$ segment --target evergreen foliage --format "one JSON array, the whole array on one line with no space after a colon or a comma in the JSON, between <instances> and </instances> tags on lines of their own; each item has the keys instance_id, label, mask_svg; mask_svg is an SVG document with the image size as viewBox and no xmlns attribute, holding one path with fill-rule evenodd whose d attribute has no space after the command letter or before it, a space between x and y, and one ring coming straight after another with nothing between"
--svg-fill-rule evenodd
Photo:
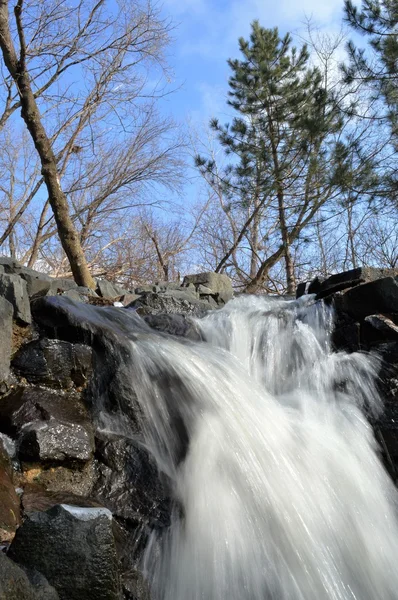
<instances>
[{"instance_id":1,"label":"evergreen foliage","mask_svg":"<svg viewBox=\"0 0 398 600\"><path fill-rule=\"evenodd\" d=\"M220 172L214 161L198 156L195 163L212 185L219 184L228 198L232 209L237 206L250 210L247 227L252 227L252 236L259 236L273 228L279 230L279 244L273 248L269 247L269 255L259 262L257 253L256 270L251 268L246 290L254 291L265 282L271 267L283 257L285 264L287 293L295 293L294 263L291 252L292 245L321 208L349 186L359 186L365 170L370 171L369 160L359 168L353 157L353 141L345 133L345 119L334 96L325 88L321 70L310 65L308 48L295 49L290 34L280 37L278 29L265 29L255 20L249 41L240 38L239 45L242 58L228 61L232 72L229 82L229 104L237 113L231 124L222 125L215 119L211 124L226 155L230 157L230 164ZM221 271L227 261L228 253L218 267ZM257 228L253 229L257 219Z\"/></svg>"}]
</instances>

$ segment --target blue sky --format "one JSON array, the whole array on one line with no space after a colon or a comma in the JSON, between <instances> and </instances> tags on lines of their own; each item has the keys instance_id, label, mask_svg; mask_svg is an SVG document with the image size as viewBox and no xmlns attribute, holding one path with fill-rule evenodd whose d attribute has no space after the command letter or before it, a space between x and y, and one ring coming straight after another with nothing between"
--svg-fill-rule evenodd
<instances>
[{"instance_id":1,"label":"blue sky","mask_svg":"<svg viewBox=\"0 0 398 600\"><path fill-rule=\"evenodd\" d=\"M257 18L264 27L278 26L281 32L299 32L306 17L311 17L317 25L328 30L339 30L341 25L343 0L170 0L163 0L165 14L170 15L176 25L174 36L175 40L169 51L169 59L175 75L174 84L179 90L165 100L164 109L169 111L179 120L191 120L198 124L208 121L211 116L220 116L227 114L228 109L225 104L229 70L226 62L228 58L238 57L238 40L240 36L247 37L250 31L250 23Z\"/></svg>"}]
</instances>

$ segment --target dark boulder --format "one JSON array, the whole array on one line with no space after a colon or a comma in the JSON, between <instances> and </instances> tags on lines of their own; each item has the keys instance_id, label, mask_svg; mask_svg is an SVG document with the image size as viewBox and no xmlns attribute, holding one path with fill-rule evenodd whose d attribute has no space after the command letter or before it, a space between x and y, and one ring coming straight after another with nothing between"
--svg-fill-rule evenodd
<instances>
[{"instance_id":1,"label":"dark boulder","mask_svg":"<svg viewBox=\"0 0 398 600\"><path fill-rule=\"evenodd\" d=\"M50 421L35 421L23 427L18 440L18 456L21 461L31 462L52 463L65 463L86 462L92 458L94 449L92 439L86 428L79 424L63 422L51 419Z\"/></svg>"},{"instance_id":2,"label":"dark boulder","mask_svg":"<svg viewBox=\"0 0 398 600\"><path fill-rule=\"evenodd\" d=\"M361 267L326 277L317 276L312 281L300 283L297 287L296 296L298 298L305 294L316 294L317 299L321 299L329 296L339 291L347 290L360 284L391 276L398 276L398 270L394 269L384 269L369 267Z\"/></svg>"},{"instance_id":3,"label":"dark boulder","mask_svg":"<svg viewBox=\"0 0 398 600\"><path fill-rule=\"evenodd\" d=\"M24 345L15 356L12 362L13 368L30 382L63 389L72 387L74 385L81 386L86 383L91 374L92 366L92 351L89 346L81 344L74 344L64 341L43 338L39 340L35 340Z\"/></svg>"},{"instance_id":4,"label":"dark boulder","mask_svg":"<svg viewBox=\"0 0 398 600\"><path fill-rule=\"evenodd\" d=\"M39 590L37 585L32 584L24 570L7 557L4 553L0 552L0 600L59 600L54 589L53 595L42 595L44 585L43 579Z\"/></svg>"},{"instance_id":5,"label":"dark boulder","mask_svg":"<svg viewBox=\"0 0 398 600\"><path fill-rule=\"evenodd\" d=\"M158 331L172 335L189 339L195 341L199 341L202 339L199 331L194 322L184 315L176 314L152 314L144 317L145 322L152 328Z\"/></svg>"},{"instance_id":6,"label":"dark boulder","mask_svg":"<svg viewBox=\"0 0 398 600\"><path fill-rule=\"evenodd\" d=\"M34 569L23 568L28 578L30 583L34 590L36 600L59 600L59 596L57 592L54 587L50 585L46 578L40 573Z\"/></svg>"},{"instance_id":7,"label":"dark boulder","mask_svg":"<svg viewBox=\"0 0 398 600\"><path fill-rule=\"evenodd\" d=\"M103 508L84 508L65 505L58 505L47 511L33 513L27 517L23 525L19 528L9 551L10 557L26 567L40 571L57 591L61 600L120 600L120 580L118 570L118 563L112 527L112 517L110 512Z\"/></svg>"},{"instance_id":8,"label":"dark boulder","mask_svg":"<svg viewBox=\"0 0 398 600\"><path fill-rule=\"evenodd\" d=\"M0 296L0 329L1 333L0 356L0 382L7 380L9 375L12 346L12 331L13 325L12 321L13 317L13 307L11 303L4 298Z\"/></svg>"},{"instance_id":9,"label":"dark boulder","mask_svg":"<svg viewBox=\"0 0 398 600\"><path fill-rule=\"evenodd\" d=\"M2 297L9 301L12 305L14 310L14 318L19 324L26 325L31 324L31 317L30 304L26 281L17 275L0 274L0 297Z\"/></svg>"},{"instance_id":10,"label":"dark boulder","mask_svg":"<svg viewBox=\"0 0 398 600\"><path fill-rule=\"evenodd\" d=\"M361 320L368 316L380 313L389 314L398 312L398 279L394 277L387 277L379 279L353 287L344 293L335 295L335 305L338 311L343 311L355 319Z\"/></svg>"},{"instance_id":11,"label":"dark boulder","mask_svg":"<svg viewBox=\"0 0 398 600\"><path fill-rule=\"evenodd\" d=\"M70 392L61 392L38 387L25 387L21 386L11 390L7 396L0 400L0 430L4 433L15 436L19 433L22 427L33 421L48 421L52 419L82 425L91 433L92 429L90 416L78 393Z\"/></svg>"},{"instance_id":12,"label":"dark boulder","mask_svg":"<svg viewBox=\"0 0 398 600\"><path fill-rule=\"evenodd\" d=\"M112 434L102 435L98 433L96 441L96 456L99 463L99 478L94 487L93 497L111 510L115 516L139 523L149 524L153 527L164 527L169 523L170 509L170 498L167 493L167 483L165 478L161 479L154 460L146 449L140 446L133 440L125 437Z\"/></svg>"}]
</instances>

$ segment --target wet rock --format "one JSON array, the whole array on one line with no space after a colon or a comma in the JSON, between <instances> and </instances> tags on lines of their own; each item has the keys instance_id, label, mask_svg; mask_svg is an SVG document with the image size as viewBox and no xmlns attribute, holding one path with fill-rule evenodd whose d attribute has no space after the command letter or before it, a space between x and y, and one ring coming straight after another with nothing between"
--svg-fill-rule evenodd
<instances>
[{"instance_id":1,"label":"wet rock","mask_svg":"<svg viewBox=\"0 0 398 600\"><path fill-rule=\"evenodd\" d=\"M144 578L141 572L137 570L133 570L127 575L123 579L123 590L126 600L151 600L150 592L149 587Z\"/></svg>"},{"instance_id":2,"label":"wet rock","mask_svg":"<svg viewBox=\"0 0 398 600\"><path fill-rule=\"evenodd\" d=\"M199 273L201 274L189 275L184 278L182 286L184 287L194 283L195 289L198 289L200 285L205 287L211 290L212 294L216 295L221 303L227 303L233 296L233 290L231 281L227 275L210 272Z\"/></svg>"},{"instance_id":3,"label":"wet rock","mask_svg":"<svg viewBox=\"0 0 398 600\"><path fill-rule=\"evenodd\" d=\"M113 514L121 518L131 520L138 523L145 523L157 527L164 527L169 523L170 511L170 499L165 488L166 480L162 483L159 477L158 470L152 457L145 449L132 440L122 436L97 434L96 447L96 455L99 462L99 478L94 488L93 496L111 510Z\"/></svg>"},{"instance_id":4,"label":"wet rock","mask_svg":"<svg viewBox=\"0 0 398 600\"><path fill-rule=\"evenodd\" d=\"M144 317L145 322L152 328L158 331L172 335L186 338L195 341L199 341L202 339L199 331L194 322L192 321L184 315L176 314L157 314L153 315L148 315Z\"/></svg>"},{"instance_id":5,"label":"wet rock","mask_svg":"<svg viewBox=\"0 0 398 600\"><path fill-rule=\"evenodd\" d=\"M363 319L368 316L380 313L388 314L398 312L398 280L393 277L386 277L381 279L377 279L368 283L364 283L352 288L340 295L335 295L335 305L339 311L343 311L355 319Z\"/></svg>"},{"instance_id":6,"label":"wet rock","mask_svg":"<svg viewBox=\"0 0 398 600\"><path fill-rule=\"evenodd\" d=\"M123 521L119 521L115 519L113 523L113 530L118 558L120 565L120 571L123 591L125 600L150 600L149 588L139 568L142 564L142 557L148 542L148 530L145 525L134 526L129 522Z\"/></svg>"},{"instance_id":7,"label":"wet rock","mask_svg":"<svg viewBox=\"0 0 398 600\"><path fill-rule=\"evenodd\" d=\"M204 314L210 307L208 303L197 299L188 291L177 297L171 295L151 293L143 293L140 299L133 302L127 308L134 308L140 316L144 316L152 314L156 315L161 313L172 314L181 314L199 316Z\"/></svg>"},{"instance_id":8,"label":"wet rock","mask_svg":"<svg viewBox=\"0 0 398 600\"><path fill-rule=\"evenodd\" d=\"M30 582L26 573L16 564L11 560L2 552L0 552L0 596L1 600L41 600L37 594L35 589ZM56 600L55 596L50 600Z\"/></svg>"},{"instance_id":9,"label":"wet rock","mask_svg":"<svg viewBox=\"0 0 398 600\"><path fill-rule=\"evenodd\" d=\"M14 319L21 324L26 325L31 323L31 315L29 297L26 283L22 278L17 275L0 274L0 297L2 297L9 301L12 305L14 310Z\"/></svg>"},{"instance_id":10,"label":"wet rock","mask_svg":"<svg viewBox=\"0 0 398 600\"><path fill-rule=\"evenodd\" d=\"M111 415L115 414L124 420L129 431L134 434L140 430L140 410L133 389L131 358L131 340L136 340L138 335L154 335L150 328L134 311L111 307L96 307L74 302L66 298L58 297L37 300L33 305L35 319L50 335L69 340L87 343L93 347L93 375L85 395L95 415L104 410Z\"/></svg>"},{"instance_id":11,"label":"wet rock","mask_svg":"<svg viewBox=\"0 0 398 600\"><path fill-rule=\"evenodd\" d=\"M91 437L84 426L72 423L67 423L54 420L51 420L46 422L40 421L33 422L23 427L18 440L18 456L20 460L28 462L56 463L63 462L86 462L93 456L93 445Z\"/></svg>"},{"instance_id":12,"label":"wet rock","mask_svg":"<svg viewBox=\"0 0 398 600\"><path fill-rule=\"evenodd\" d=\"M20 500L15 491L12 475L12 468L10 459L0 441L0 542L10 541L13 537L20 520Z\"/></svg>"},{"instance_id":13,"label":"wet rock","mask_svg":"<svg viewBox=\"0 0 398 600\"><path fill-rule=\"evenodd\" d=\"M90 347L82 344L72 344L68 342L43 338L25 344L15 356L12 363L15 370L30 382L42 384L57 388L69 388L74 385L81 386L86 383L91 374L92 366L92 351Z\"/></svg>"},{"instance_id":14,"label":"wet rock","mask_svg":"<svg viewBox=\"0 0 398 600\"><path fill-rule=\"evenodd\" d=\"M112 527L112 517L110 512L102 508L82 508L65 505L58 505L47 511L30 514L18 531L9 551L10 557L27 567L40 571L57 591L61 600L120 600L120 584L116 551Z\"/></svg>"},{"instance_id":15,"label":"wet rock","mask_svg":"<svg viewBox=\"0 0 398 600\"><path fill-rule=\"evenodd\" d=\"M355 352L361 350L361 333L360 324L354 320L348 315L342 312L338 312L336 316L335 326L332 335L332 342L335 350L338 351Z\"/></svg>"},{"instance_id":16,"label":"wet rock","mask_svg":"<svg viewBox=\"0 0 398 600\"><path fill-rule=\"evenodd\" d=\"M10 360L12 347L13 307L11 303L4 298L0 296L0 329L1 333L0 356L0 382L8 379L10 367Z\"/></svg>"},{"instance_id":17,"label":"wet rock","mask_svg":"<svg viewBox=\"0 0 398 600\"><path fill-rule=\"evenodd\" d=\"M0 402L0 428L4 433L15 436L19 433L22 427L33 421L47 421L54 419L66 422L79 424L85 427L88 432L92 434L91 418L79 395L72 392L57 392L45 388L20 386L14 389L4 398Z\"/></svg>"}]
</instances>

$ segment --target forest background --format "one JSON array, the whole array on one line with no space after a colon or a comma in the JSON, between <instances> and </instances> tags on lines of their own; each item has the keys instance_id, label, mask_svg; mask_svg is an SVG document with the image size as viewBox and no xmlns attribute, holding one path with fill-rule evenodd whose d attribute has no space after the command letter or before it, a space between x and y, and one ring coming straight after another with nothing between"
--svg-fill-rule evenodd
<instances>
[{"instance_id":1,"label":"forest background","mask_svg":"<svg viewBox=\"0 0 398 600\"><path fill-rule=\"evenodd\" d=\"M31 267L58 276L72 274L80 284L93 286L93 277L104 277L128 286L159 280L177 280L189 271L210 270L228 273L238 291L293 293L298 281L362 266L398 267L397 134L398 76L398 0L341 4L340 0L319 3L284 0L274 7L269 1L195 0L176 2L81 0L0 0L0 44L2 52L0 87L0 251Z\"/></svg>"}]
</instances>

